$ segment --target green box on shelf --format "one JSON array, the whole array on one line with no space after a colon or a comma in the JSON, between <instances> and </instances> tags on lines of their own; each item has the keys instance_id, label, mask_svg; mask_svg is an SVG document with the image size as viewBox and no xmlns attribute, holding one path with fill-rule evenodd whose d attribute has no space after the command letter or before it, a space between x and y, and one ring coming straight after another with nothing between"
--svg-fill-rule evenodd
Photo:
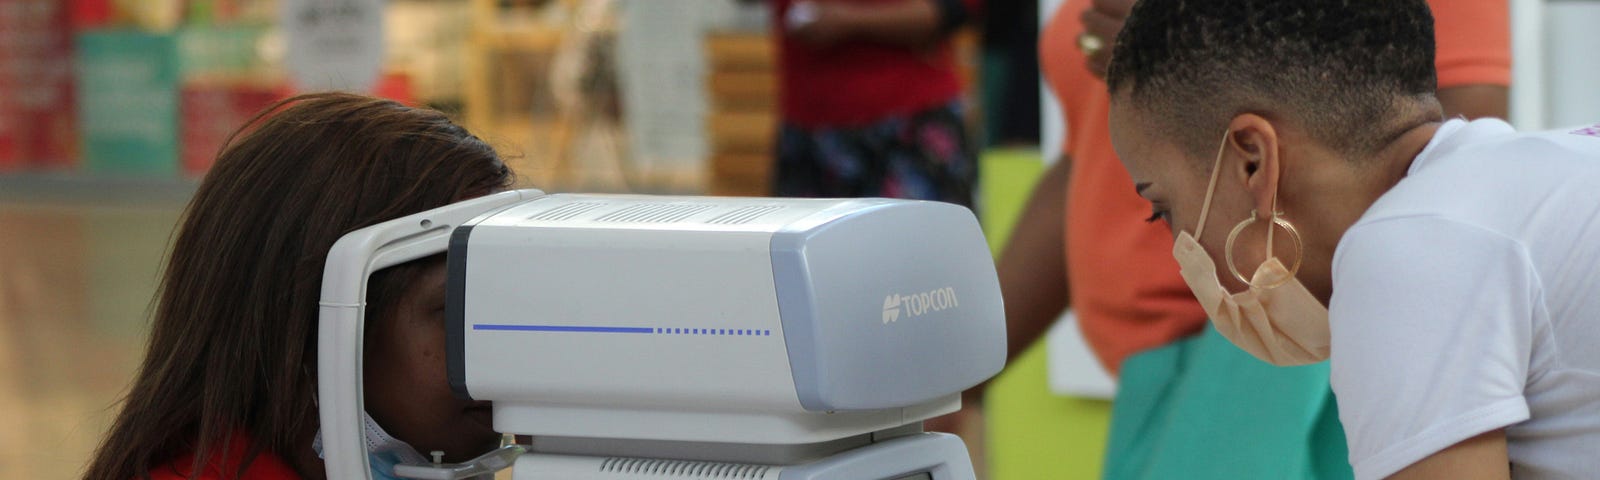
<instances>
[{"instance_id":1,"label":"green box on shelf","mask_svg":"<svg viewBox=\"0 0 1600 480\"><path fill-rule=\"evenodd\" d=\"M258 45L268 31L268 26L251 24L232 24L228 25L187 25L177 31L181 75L186 78L213 76L251 76L259 73L263 68L263 62L258 53Z\"/></svg>"},{"instance_id":2,"label":"green box on shelf","mask_svg":"<svg viewBox=\"0 0 1600 480\"><path fill-rule=\"evenodd\" d=\"M77 39L77 58L79 113L84 164L90 173L125 176L176 176L179 153L178 141L180 62L177 38L172 35L126 30L98 30L80 33Z\"/></svg>"}]
</instances>

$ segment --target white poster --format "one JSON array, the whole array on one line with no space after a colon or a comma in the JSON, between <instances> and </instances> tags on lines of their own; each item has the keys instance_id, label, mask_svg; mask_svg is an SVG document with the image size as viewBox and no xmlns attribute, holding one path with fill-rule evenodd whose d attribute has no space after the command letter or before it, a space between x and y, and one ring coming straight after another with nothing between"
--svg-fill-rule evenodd
<instances>
[{"instance_id":1,"label":"white poster","mask_svg":"<svg viewBox=\"0 0 1600 480\"><path fill-rule=\"evenodd\" d=\"M373 91L381 73L384 49L384 0L280 0L280 19L287 41L286 65L296 88L302 91L336 90L366 93Z\"/></svg>"},{"instance_id":2,"label":"white poster","mask_svg":"<svg viewBox=\"0 0 1600 480\"><path fill-rule=\"evenodd\" d=\"M1052 164L1059 159L1064 149L1066 130L1065 118L1058 100L1041 73L1039 84L1041 93L1040 97L1041 105L1041 150L1043 162L1047 165ZM1039 7L1040 32L1041 33L1065 0L1039 0Z\"/></svg>"},{"instance_id":3,"label":"white poster","mask_svg":"<svg viewBox=\"0 0 1600 480\"><path fill-rule=\"evenodd\" d=\"M1553 1L1546 4L1545 47L1545 85L1544 128L1561 128L1593 125L1600 121L1600 61L1596 53L1600 48L1600 31L1594 27L1600 24L1600 1Z\"/></svg>"}]
</instances>

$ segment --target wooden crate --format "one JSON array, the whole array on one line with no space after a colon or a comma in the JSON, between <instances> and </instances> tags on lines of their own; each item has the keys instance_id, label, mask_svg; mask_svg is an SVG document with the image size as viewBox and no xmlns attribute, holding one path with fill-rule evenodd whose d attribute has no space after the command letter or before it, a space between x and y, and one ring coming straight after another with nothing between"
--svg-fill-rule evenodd
<instances>
[{"instance_id":1,"label":"wooden crate","mask_svg":"<svg viewBox=\"0 0 1600 480\"><path fill-rule=\"evenodd\" d=\"M769 112L713 112L707 118L707 128L713 155L734 154L771 156L774 145L777 125L775 115Z\"/></svg>"},{"instance_id":2,"label":"wooden crate","mask_svg":"<svg viewBox=\"0 0 1600 480\"><path fill-rule=\"evenodd\" d=\"M758 112L769 113L775 111L778 92L776 75L770 71L724 70L711 72L709 80L710 95L713 111L744 112Z\"/></svg>"},{"instance_id":3,"label":"wooden crate","mask_svg":"<svg viewBox=\"0 0 1600 480\"><path fill-rule=\"evenodd\" d=\"M710 164L713 175L720 177L727 177L747 179L753 179L764 181L772 173L772 163L770 155L718 155L712 157Z\"/></svg>"},{"instance_id":4,"label":"wooden crate","mask_svg":"<svg viewBox=\"0 0 1600 480\"><path fill-rule=\"evenodd\" d=\"M771 41L765 34L745 32L713 32L706 36L706 52L710 67L714 71L775 71L776 58Z\"/></svg>"},{"instance_id":5,"label":"wooden crate","mask_svg":"<svg viewBox=\"0 0 1600 480\"><path fill-rule=\"evenodd\" d=\"M777 126L776 109L778 91L772 42L766 35L757 33L713 33L706 36L705 45L709 68L707 86L711 107L706 116L706 130L711 156L708 166L710 179L708 185L710 194L726 196L770 196L774 143Z\"/></svg>"}]
</instances>

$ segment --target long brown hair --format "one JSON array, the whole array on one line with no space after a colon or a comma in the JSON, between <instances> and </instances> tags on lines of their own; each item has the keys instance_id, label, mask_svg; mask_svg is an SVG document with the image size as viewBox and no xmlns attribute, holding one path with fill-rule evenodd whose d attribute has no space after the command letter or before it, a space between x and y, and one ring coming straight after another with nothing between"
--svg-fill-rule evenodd
<instances>
[{"instance_id":1,"label":"long brown hair","mask_svg":"<svg viewBox=\"0 0 1600 480\"><path fill-rule=\"evenodd\" d=\"M148 478L152 469L192 452L191 479L209 470L233 478L264 450L287 456L308 449L319 418L315 405L318 302L325 258L333 242L355 229L509 187L513 176L491 148L440 113L358 95L329 93L290 98L259 114L231 138L185 211L158 293L147 354L114 423L86 471L86 478L97 480ZM376 316L390 310L416 269L397 268L374 275L368 297ZM220 472L215 457L243 447L233 440L242 436L250 442L236 471Z\"/></svg>"}]
</instances>

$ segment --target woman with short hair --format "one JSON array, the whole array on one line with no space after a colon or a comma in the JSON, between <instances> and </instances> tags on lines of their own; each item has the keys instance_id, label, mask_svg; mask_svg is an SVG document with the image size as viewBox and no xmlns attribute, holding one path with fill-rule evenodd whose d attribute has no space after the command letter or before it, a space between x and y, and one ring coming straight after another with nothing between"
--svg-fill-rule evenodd
<instances>
[{"instance_id":1,"label":"woman with short hair","mask_svg":"<svg viewBox=\"0 0 1600 480\"><path fill-rule=\"evenodd\" d=\"M1185 280L1223 336L1260 359L1281 366L1331 360L1331 380L1357 478L1580 478L1600 472L1600 228L1600 126L1521 134L1501 120L1446 120L1436 97L1432 16L1423 0L1140 0L1118 37L1107 75L1112 140L1138 191L1177 235L1174 251Z\"/></svg>"}]
</instances>

